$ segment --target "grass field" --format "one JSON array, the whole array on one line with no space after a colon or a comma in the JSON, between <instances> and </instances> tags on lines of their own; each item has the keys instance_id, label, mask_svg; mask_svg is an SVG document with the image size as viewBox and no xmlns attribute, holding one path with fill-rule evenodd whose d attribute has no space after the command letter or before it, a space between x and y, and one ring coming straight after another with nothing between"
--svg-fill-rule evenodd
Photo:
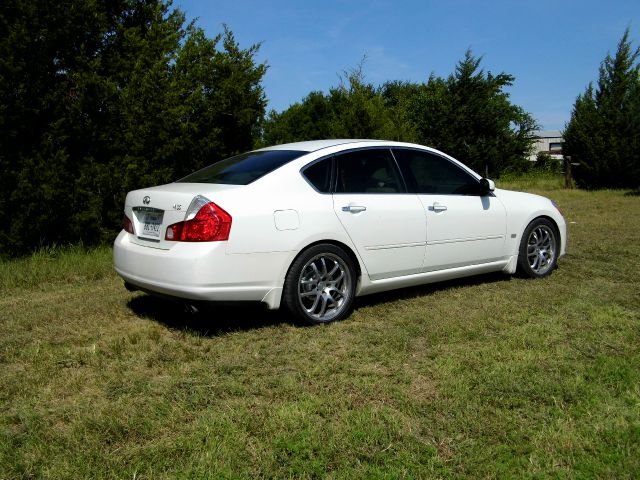
<instances>
[{"instance_id":1,"label":"grass field","mask_svg":"<svg viewBox=\"0 0 640 480\"><path fill-rule=\"evenodd\" d=\"M222 309L187 315L176 305L141 294L127 292L112 270L109 247L87 253L78 249L43 251L29 258L0 263L0 478L404 478L640 478L640 198L617 191L584 192L559 190L559 180L513 180L506 185L543 193L559 203L569 225L569 252L551 278L535 281L492 275L361 298L353 315L344 322L316 328L299 328L277 311Z\"/></svg>"}]
</instances>

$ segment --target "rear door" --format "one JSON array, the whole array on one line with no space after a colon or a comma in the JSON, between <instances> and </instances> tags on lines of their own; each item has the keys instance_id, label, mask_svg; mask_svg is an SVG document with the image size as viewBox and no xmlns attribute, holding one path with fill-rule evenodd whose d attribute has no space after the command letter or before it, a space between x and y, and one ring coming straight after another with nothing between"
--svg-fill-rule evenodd
<instances>
[{"instance_id":1,"label":"rear door","mask_svg":"<svg viewBox=\"0 0 640 480\"><path fill-rule=\"evenodd\" d=\"M336 172L336 185L333 201L335 212L354 244L372 280L417 273L421 270L424 253L426 234L425 212L421 203L415 194L408 193L390 149L380 148L355 150L335 156Z\"/></svg>"},{"instance_id":2,"label":"rear door","mask_svg":"<svg viewBox=\"0 0 640 480\"><path fill-rule=\"evenodd\" d=\"M478 179L449 159L431 152L411 149L394 148L393 152L412 191L416 192L427 217L427 243L423 271L432 271L490 262L505 258L506 211L501 202L491 194L481 196Z\"/></svg>"}]
</instances>

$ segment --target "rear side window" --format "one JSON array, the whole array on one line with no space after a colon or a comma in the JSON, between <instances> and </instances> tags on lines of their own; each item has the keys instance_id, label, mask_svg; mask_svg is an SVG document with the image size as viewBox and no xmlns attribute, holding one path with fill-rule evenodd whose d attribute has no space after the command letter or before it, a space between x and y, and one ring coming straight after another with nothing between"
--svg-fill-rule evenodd
<instances>
[{"instance_id":1,"label":"rear side window","mask_svg":"<svg viewBox=\"0 0 640 480\"><path fill-rule=\"evenodd\" d=\"M405 189L393 157L389 149L370 149L368 150L359 150L342 154L335 157L336 161L337 178L336 193L404 193Z\"/></svg>"},{"instance_id":2,"label":"rear side window","mask_svg":"<svg viewBox=\"0 0 640 480\"><path fill-rule=\"evenodd\" d=\"M254 151L245 153L220 161L191 174L177 181L181 183L208 183L242 185L246 185L269 173L287 163L307 153L303 151L281 150L268 150L266 151Z\"/></svg>"},{"instance_id":3,"label":"rear side window","mask_svg":"<svg viewBox=\"0 0 640 480\"><path fill-rule=\"evenodd\" d=\"M449 160L431 152L407 149L392 149L405 178L409 184L411 190L417 193L430 194L480 195L479 181L467 172Z\"/></svg>"},{"instance_id":4,"label":"rear side window","mask_svg":"<svg viewBox=\"0 0 640 480\"><path fill-rule=\"evenodd\" d=\"M332 160L331 158L327 158L311 165L303 170L302 174L313 187L320 192L325 193L330 193L331 185L331 164Z\"/></svg>"}]
</instances>

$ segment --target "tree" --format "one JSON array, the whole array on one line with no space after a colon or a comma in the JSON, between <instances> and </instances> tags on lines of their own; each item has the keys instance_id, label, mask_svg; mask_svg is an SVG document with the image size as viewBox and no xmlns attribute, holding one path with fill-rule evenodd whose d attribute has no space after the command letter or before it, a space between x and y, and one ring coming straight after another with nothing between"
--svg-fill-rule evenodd
<instances>
[{"instance_id":1,"label":"tree","mask_svg":"<svg viewBox=\"0 0 640 480\"><path fill-rule=\"evenodd\" d=\"M600 65L597 85L589 84L584 92L577 97L570 120L564 133L565 144L564 149L573 161L580 164L573 169L574 177L579 186L590 189L599 188L640 188L640 65L638 61L640 54L640 48L633 49L629 37L629 29L626 29L620 41L614 58L609 53Z\"/></svg>"},{"instance_id":2,"label":"tree","mask_svg":"<svg viewBox=\"0 0 640 480\"><path fill-rule=\"evenodd\" d=\"M384 103L373 85L366 82L363 67L365 58L357 67L349 72L345 72L338 87L330 89L329 100L333 113L331 138L385 138L384 133L387 121L387 112L384 107Z\"/></svg>"},{"instance_id":3,"label":"tree","mask_svg":"<svg viewBox=\"0 0 640 480\"><path fill-rule=\"evenodd\" d=\"M473 56L472 51L467 51L456 67L455 73L444 79L431 75L419 94L415 96L409 108L409 114L416 128L419 142L431 145L455 157L470 167L480 172L496 176L507 170L520 168L530 148L537 122L520 107L511 103L505 89L513 84L514 77L504 73L497 74L486 73L480 68L481 58Z\"/></svg>"},{"instance_id":4,"label":"tree","mask_svg":"<svg viewBox=\"0 0 640 480\"><path fill-rule=\"evenodd\" d=\"M62 0L54 3L43 0L6 0L0 4L0 256L23 252L42 245L83 242L87 245L112 240L120 225L124 196L128 190L170 181L204 165L252 147L258 135L266 104L261 82L267 67L253 60L259 46L241 49L228 28L211 40L193 24L184 26L184 15L166 0Z\"/></svg>"},{"instance_id":5,"label":"tree","mask_svg":"<svg viewBox=\"0 0 640 480\"><path fill-rule=\"evenodd\" d=\"M379 88L378 92L382 99L388 117L387 126L382 138L398 141L415 142L419 141L416 126L412 120L410 113L410 107L415 98L419 95L422 90L422 85L414 83L402 81L388 81Z\"/></svg>"},{"instance_id":6,"label":"tree","mask_svg":"<svg viewBox=\"0 0 640 480\"><path fill-rule=\"evenodd\" d=\"M285 110L279 113L273 110L269 114L264 124L263 140L261 144L272 145L307 140L330 138L332 134L331 123L333 116L328 98L320 91L311 91L301 102L293 104Z\"/></svg>"},{"instance_id":7,"label":"tree","mask_svg":"<svg viewBox=\"0 0 640 480\"><path fill-rule=\"evenodd\" d=\"M264 126L264 143L268 145L297 141L332 138L386 138L386 130L388 130L388 116L383 100L372 84L366 83L361 64L356 69L345 73L339 86L331 88L328 94L316 91L310 93L299 103L295 103L281 113L271 112Z\"/></svg>"}]
</instances>

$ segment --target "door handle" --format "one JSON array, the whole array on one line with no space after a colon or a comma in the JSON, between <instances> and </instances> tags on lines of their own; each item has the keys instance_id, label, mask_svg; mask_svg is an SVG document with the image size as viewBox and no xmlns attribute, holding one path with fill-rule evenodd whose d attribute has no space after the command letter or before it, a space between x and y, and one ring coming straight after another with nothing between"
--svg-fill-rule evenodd
<instances>
[{"instance_id":1,"label":"door handle","mask_svg":"<svg viewBox=\"0 0 640 480\"><path fill-rule=\"evenodd\" d=\"M347 212L354 213L358 213L366 210L365 206L352 205L342 206L342 211Z\"/></svg>"},{"instance_id":2,"label":"door handle","mask_svg":"<svg viewBox=\"0 0 640 480\"><path fill-rule=\"evenodd\" d=\"M447 206L438 204L437 202L432 205L428 206L428 210L431 211L433 211L437 213L440 212L445 211L447 210Z\"/></svg>"}]
</instances>

